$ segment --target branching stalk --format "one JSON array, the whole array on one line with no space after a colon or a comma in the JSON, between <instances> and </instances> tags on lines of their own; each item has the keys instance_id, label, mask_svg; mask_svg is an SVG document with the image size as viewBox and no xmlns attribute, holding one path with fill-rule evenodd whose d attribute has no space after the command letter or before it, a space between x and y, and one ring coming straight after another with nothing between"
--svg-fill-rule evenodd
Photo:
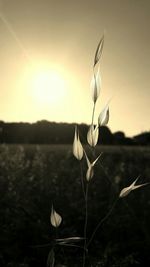
<instances>
[{"instance_id":1,"label":"branching stalk","mask_svg":"<svg viewBox=\"0 0 150 267\"><path fill-rule=\"evenodd\" d=\"M108 218L112 212L118 200L118 197L114 202L112 206L108 212L103 219L100 220L92 234L90 239L89 240L87 244L87 248L89 246L93 239L97 231L100 227Z\"/></svg>"},{"instance_id":2,"label":"branching stalk","mask_svg":"<svg viewBox=\"0 0 150 267\"><path fill-rule=\"evenodd\" d=\"M87 232L88 216L88 181L86 185L85 200L85 217L84 232L84 246L83 261L83 267L85 266L86 257L87 251Z\"/></svg>"},{"instance_id":3,"label":"branching stalk","mask_svg":"<svg viewBox=\"0 0 150 267\"><path fill-rule=\"evenodd\" d=\"M86 195L84 183L83 178L83 167L81 161L80 162L80 169L81 175L80 173L81 185L84 197L84 201L86 199Z\"/></svg>"}]
</instances>

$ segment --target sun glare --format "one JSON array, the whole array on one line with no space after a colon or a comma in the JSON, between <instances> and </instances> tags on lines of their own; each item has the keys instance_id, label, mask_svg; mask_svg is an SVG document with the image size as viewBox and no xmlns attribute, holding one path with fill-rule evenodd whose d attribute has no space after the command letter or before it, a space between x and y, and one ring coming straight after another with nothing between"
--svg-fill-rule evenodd
<instances>
[{"instance_id":1,"label":"sun glare","mask_svg":"<svg viewBox=\"0 0 150 267\"><path fill-rule=\"evenodd\" d=\"M62 74L62 73L57 70L53 69L48 69L41 68L37 69L33 69L31 74L30 77L30 83L29 88L30 86L30 91L35 102L37 102L41 104L51 104L55 105L61 101L65 98L67 85L65 79Z\"/></svg>"},{"instance_id":2,"label":"sun glare","mask_svg":"<svg viewBox=\"0 0 150 267\"><path fill-rule=\"evenodd\" d=\"M65 66L49 62L44 63L39 61L32 64L26 66L23 73L18 79L17 84L14 90L14 103L16 103L15 108L18 117L24 118L25 121L35 121L43 119L54 121L75 121L76 116L76 112L74 111L75 103L82 98L83 90L81 90L72 73ZM81 96L79 99L79 94Z\"/></svg>"}]
</instances>

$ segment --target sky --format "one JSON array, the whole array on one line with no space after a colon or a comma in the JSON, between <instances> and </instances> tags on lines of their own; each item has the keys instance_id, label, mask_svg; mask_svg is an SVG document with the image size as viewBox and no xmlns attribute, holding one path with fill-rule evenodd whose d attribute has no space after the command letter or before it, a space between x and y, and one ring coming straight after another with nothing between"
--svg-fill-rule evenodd
<instances>
[{"instance_id":1,"label":"sky","mask_svg":"<svg viewBox=\"0 0 150 267\"><path fill-rule=\"evenodd\" d=\"M92 68L96 47L104 32L104 47L101 59L100 69L102 84L99 98L96 104L95 123L100 112L110 98L110 120L108 126L112 132L124 131L127 136L132 136L150 130L150 111L149 107L150 99L150 16L150 0L144 0L69 0L0 0L0 120L8 122L34 122L45 119L49 121L64 122L91 123L92 110L93 106L90 85L92 77Z\"/></svg>"}]
</instances>

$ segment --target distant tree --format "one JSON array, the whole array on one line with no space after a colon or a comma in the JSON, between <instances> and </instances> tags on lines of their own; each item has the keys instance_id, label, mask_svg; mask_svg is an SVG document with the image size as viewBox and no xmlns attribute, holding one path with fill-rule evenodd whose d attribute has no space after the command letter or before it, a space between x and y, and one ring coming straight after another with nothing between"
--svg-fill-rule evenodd
<instances>
[{"instance_id":1,"label":"distant tree","mask_svg":"<svg viewBox=\"0 0 150 267\"><path fill-rule=\"evenodd\" d=\"M25 123L21 122L17 123L5 123L4 121L0 121L0 143L11 143L16 144L20 143L25 144L72 144L72 142L74 135L75 124L50 122L46 120L42 120L35 123ZM134 137L133 139L125 137L125 135L123 132L119 131L113 134L111 132L109 128L105 126L100 127L99 144L105 144L128 145L132 145L136 144L143 145L150 145L150 132L140 134ZM87 143L86 137L89 126L85 124L80 124L80 136L82 143Z\"/></svg>"},{"instance_id":2,"label":"distant tree","mask_svg":"<svg viewBox=\"0 0 150 267\"><path fill-rule=\"evenodd\" d=\"M99 144L113 144L113 135L108 127L104 126L100 127Z\"/></svg>"},{"instance_id":3,"label":"distant tree","mask_svg":"<svg viewBox=\"0 0 150 267\"><path fill-rule=\"evenodd\" d=\"M140 134L133 137L133 139L137 145L150 145L150 131L146 132Z\"/></svg>"},{"instance_id":4,"label":"distant tree","mask_svg":"<svg viewBox=\"0 0 150 267\"><path fill-rule=\"evenodd\" d=\"M124 132L120 131L116 132L113 134L114 138L114 144L119 145L134 145L134 140L131 138L125 136Z\"/></svg>"},{"instance_id":5,"label":"distant tree","mask_svg":"<svg viewBox=\"0 0 150 267\"><path fill-rule=\"evenodd\" d=\"M113 134L114 138L114 144L117 144L115 145L120 144L124 144L125 136L124 132L120 131L118 131Z\"/></svg>"}]
</instances>

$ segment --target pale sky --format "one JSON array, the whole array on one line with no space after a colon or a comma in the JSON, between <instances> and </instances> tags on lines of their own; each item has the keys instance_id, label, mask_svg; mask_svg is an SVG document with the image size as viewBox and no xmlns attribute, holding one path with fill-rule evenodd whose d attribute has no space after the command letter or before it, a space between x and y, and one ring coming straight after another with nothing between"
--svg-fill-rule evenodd
<instances>
[{"instance_id":1,"label":"pale sky","mask_svg":"<svg viewBox=\"0 0 150 267\"><path fill-rule=\"evenodd\" d=\"M110 120L108 125L112 132L120 130L125 132L127 136L132 136L142 132L150 130L150 111L149 107L150 97L150 0L144 0L69 0L0 0L0 105L0 119L9 122L35 122L43 119L60 122L82 122L91 124L92 102L90 86L92 75L93 59L97 45L104 31L105 35L104 49L101 60L101 72L102 86L100 96L96 106L95 123L97 120L97 116L111 97L110 108Z\"/></svg>"}]
</instances>

